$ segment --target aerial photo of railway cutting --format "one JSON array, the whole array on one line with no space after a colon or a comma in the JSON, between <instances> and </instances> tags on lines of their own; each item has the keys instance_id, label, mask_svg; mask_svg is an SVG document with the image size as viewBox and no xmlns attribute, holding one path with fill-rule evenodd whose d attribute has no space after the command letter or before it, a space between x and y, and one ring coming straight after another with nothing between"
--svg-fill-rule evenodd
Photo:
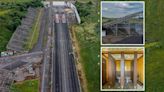
<instances>
[{"instance_id":1,"label":"aerial photo of railway cutting","mask_svg":"<svg viewBox=\"0 0 164 92\"><path fill-rule=\"evenodd\" d=\"M55 1L57 0L0 0L0 92L95 92L99 90L99 50L99 24L97 11L95 7L99 7L98 1L65 0ZM93 74L93 70L95 71Z\"/></svg>"},{"instance_id":2,"label":"aerial photo of railway cutting","mask_svg":"<svg viewBox=\"0 0 164 92\"><path fill-rule=\"evenodd\" d=\"M117 1L119 2L103 2L101 3L102 21L102 44L143 44L144 42L144 2L121 2Z\"/></svg>"}]
</instances>

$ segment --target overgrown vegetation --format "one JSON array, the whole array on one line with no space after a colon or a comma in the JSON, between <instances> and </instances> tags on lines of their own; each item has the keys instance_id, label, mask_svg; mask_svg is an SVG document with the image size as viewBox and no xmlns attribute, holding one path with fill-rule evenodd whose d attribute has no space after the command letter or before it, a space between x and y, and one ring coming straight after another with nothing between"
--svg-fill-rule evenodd
<instances>
[{"instance_id":1,"label":"overgrown vegetation","mask_svg":"<svg viewBox=\"0 0 164 92\"><path fill-rule=\"evenodd\" d=\"M76 5L77 8L80 16L81 18L81 22L83 22L79 25L75 25L74 28L76 35L76 37L78 41L80 48L80 55L81 59L80 61L82 64L84 68L85 76L86 74L87 84L89 85L87 85L89 92L98 92L99 90L99 74L100 69L99 60L100 59L99 56L100 47L99 38L100 38L99 35L100 31L99 30L99 23L98 21L99 17L96 10L96 4L90 1L86 3L77 2Z\"/></svg>"},{"instance_id":2,"label":"overgrown vegetation","mask_svg":"<svg viewBox=\"0 0 164 92\"><path fill-rule=\"evenodd\" d=\"M10 87L11 91L12 92L38 92L38 87L39 89L38 85L39 87L39 81L37 80L27 80L25 81L20 83L14 84Z\"/></svg>"},{"instance_id":3,"label":"overgrown vegetation","mask_svg":"<svg viewBox=\"0 0 164 92\"><path fill-rule=\"evenodd\" d=\"M0 47L0 51L2 51L6 50L6 46L11 37L13 32L14 32L17 27L17 26L21 24L21 19L26 16L25 15L27 11L28 7L39 7L43 5L41 4L40 0L28 0L30 1L24 0L24 3L23 0L15 0L15 2L12 0L11 2L4 0L0 0L0 42L1 40ZM17 3L19 2L16 1L23 1L21 2ZM25 2L26 1L28 2Z\"/></svg>"}]
</instances>

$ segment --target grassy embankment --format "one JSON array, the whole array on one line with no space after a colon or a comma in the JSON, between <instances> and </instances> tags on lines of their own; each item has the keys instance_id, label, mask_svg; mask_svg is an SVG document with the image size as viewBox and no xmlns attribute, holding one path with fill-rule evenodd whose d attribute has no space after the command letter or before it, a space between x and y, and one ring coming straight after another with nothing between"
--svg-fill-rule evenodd
<instances>
[{"instance_id":1,"label":"grassy embankment","mask_svg":"<svg viewBox=\"0 0 164 92\"><path fill-rule=\"evenodd\" d=\"M80 18L81 16L81 22L83 22L79 25L72 26L75 32L76 38L77 39L80 50L80 60L79 60L83 67L86 77L86 79L87 83L85 85L87 84L88 92L98 92L99 90L99 74L100 69L99 60L100 59L99 56L100 43L99 42L99 29L98 25L99 25L98 19L99 17L97 13L96 7L96 3L94 2L81 1L83 2L78 2L77 1L76 6L79 12Z\"/></svg>"},{"instance_id":2,"label":"grassy embankment","mask_svg":"<svg viewBox=\"0 0 164 92\"><path fill-rule=\"evenodd\" d=\"M163 62L164 60L164 36L163 38L164 32L164 18L163 5L164 1L162 0L157 0L159 1L153 0L145 0L146 2L146 39L147 41L146 46L150 45L155 44L154 46L146 47L146 81L146 92L163 92L164 90L163 86L164 84L164 72L163 74L164 68L163 69L164 62Z\"/></svg>"},{"instance_id":3,"label":"grassy embankment","mask_svg":"<svg viewBox=\"0 0 164 92\"><path fill-rule=\"evenodd\" d=\"M36 80L27 80L23 82L15 84L12 85L10 89L13 90L10 92L38 92L38 87L39 83L38 80L34 79Z\"/></svg>"}]
</instances>

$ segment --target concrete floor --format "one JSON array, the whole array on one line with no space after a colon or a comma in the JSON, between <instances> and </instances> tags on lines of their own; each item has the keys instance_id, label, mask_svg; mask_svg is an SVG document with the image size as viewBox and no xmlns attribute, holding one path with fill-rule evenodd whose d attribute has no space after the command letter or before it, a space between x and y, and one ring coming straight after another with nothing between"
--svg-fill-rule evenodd
<instances>
[{"instance_id":1,"label":"concrete floor","mask_svg":"<svg viewBox=\"0 0 164 92\"><path fill-rule=\"evenodd\" d=\"M119 84L117 80L114 87L112 87L108 84L110 83L107 83L103 85L103 89L121 89L120 84L120 82ZM134 89L133 84L132 82L128 82L130 83L125 83L124 89ZM138 84L137 85L137 89L142 89L144 87Z\"/></svg>"}]
</instances>

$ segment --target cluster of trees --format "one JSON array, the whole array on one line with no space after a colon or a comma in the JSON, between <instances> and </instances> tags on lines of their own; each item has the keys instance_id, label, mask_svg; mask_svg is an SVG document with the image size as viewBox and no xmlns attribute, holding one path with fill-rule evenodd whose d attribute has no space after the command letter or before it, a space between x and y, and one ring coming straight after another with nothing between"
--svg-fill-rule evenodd
<instances>
[{"instance_id":1,"label":"cluster of trees","mask_svg":"<svg viewBox=\"0 0 164 92\"><path fill-rule=\"evenodd\" d=\"M78 12L81 18L81 23L83 23L88 19L85 19L89 17L87 16L90 16L92 12L92 7L93 9L92 4L93 4L90 0L88 3L84 3L76 2L76 4L75 5L78 10Z\"/></svg>"}]
</instances>

